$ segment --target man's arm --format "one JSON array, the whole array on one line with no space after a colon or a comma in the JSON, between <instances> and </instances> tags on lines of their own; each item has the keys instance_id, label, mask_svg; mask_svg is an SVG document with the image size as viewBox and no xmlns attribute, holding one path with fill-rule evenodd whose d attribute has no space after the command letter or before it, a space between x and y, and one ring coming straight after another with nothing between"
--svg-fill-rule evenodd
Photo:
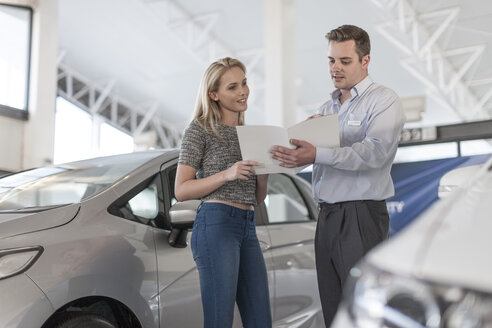
<instances>
[{"instance_id":1,"label":"man's arm","mask_svg":"<svg viewBox=\"0 0 492 328\"><path fill-rule=\"evenodd\" d=\"M335 148L321 148L317 150L316 163L328 165L341 170L366 170L382 167L394 153L397 146L401 130L405 120L401 103L399 98L395 97L392 101L387 101L377 105L378 107L373 113L367 129L365 138L360 142L356 142L349 147Z\"/></svg>"},{"instance_id":2,"label":"man's arm","mask_svg":"<svg viewBox=\"0 0 492 328\"><path fill-rule=\"evenodd\" d=\"M400 133L404 123L404 118L403 111L400 100L396 96L380 103L373 113L366 131L366 137L360 142L356 142L349 147L335 148L316 148L312 145L304 141L292 140L291 143L299 147L294 150L279 146L274 146L271 152L273 158L282 161L282 166L289 167L295 167L313 163L329 165L335 168L346 170L365 170L380 167L387 161L388 157L392 155L394 149L397 145Z\"/></svg>"}]
</instances>

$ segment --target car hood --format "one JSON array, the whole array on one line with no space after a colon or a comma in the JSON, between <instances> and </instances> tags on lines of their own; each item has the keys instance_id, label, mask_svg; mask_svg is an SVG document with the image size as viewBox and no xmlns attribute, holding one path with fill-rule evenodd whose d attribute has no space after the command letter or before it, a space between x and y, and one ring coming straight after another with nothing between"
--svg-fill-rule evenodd
<instances>
[{"instance_id":1,"label":"car hood","mask_svg":"<svg viewBox=\"0 0 492 328\"><path fill-rule=\"evenodd\" d=\"M72 220L80 209L80 203L58 206L40 211L18 212L0 212L0 239L13 236L51 228L65 224Z\"/></svg>"},{"instance_id":2,"label":"car hood","mask_svg":"<svg viewBox=\"0 0 492 328\"><path fill-rule=\"evenodd\" d=\"M389 271L406 275L410 275L427 280L484 291L492 292L492 264L489 251L492 247L492 240L489 235L492 230L491 208L492 200L492 174L488 172L471 183L451 194L445 200L439 201L428 211L400 234L392 238L367 256L370 262Z\"/></svg>"}]
</instances>

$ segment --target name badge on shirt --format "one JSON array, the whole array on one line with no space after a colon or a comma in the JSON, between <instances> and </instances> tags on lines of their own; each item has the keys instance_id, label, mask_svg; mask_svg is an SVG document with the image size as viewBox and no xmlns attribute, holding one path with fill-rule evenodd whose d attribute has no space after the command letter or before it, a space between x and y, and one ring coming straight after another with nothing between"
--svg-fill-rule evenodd
<instances>
[{"instance_id":1,"label":"name badge on shirt","mask_svg":"<svg viewBox=\"0 0 492 328\"><path fill-rule=\"evenodd\" d=\"M347 122L348 126L359 126L361 125L361 121L351 120L350 120Z\"/></svg>"}]
</instances>

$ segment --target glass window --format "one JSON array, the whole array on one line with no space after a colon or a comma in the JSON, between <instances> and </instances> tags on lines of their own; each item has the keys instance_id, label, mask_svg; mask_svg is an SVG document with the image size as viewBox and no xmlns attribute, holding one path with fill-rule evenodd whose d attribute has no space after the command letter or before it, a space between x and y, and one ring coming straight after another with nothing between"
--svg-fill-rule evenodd
<instances>
[{"instance_id":1,"label":"glass window","mask_svg":"<svg viewBox=\"0 0 492 328\"><path fill-rule=\"evenodd\" d=\"M56 164L89 158L92 157L92 118L90 114L61 97L57 97L56 105L55 128L54 155L54 163Z\"/></svg>"},{"instance_id":2,"label":"glass window","mask_svg":"<svg viewBox=\"0 0 492 328\"><path fill-rule=\"evenodd\" d=\"M41 208L79 202L103 189L147 161L159 155L159 151L155 153L146 153L122 155L116 158L109 157L71 163L54 167L49 167L30 170L10 175L0 179L0 210L6 211ZM140 197L133 202L137 208L141 208L143 203ZM148 196L149 192L141 197ZM149 211L154 211L152 206Z\"/></svg>"},{"instance_id":3,"label":"glass window","mask_svg":"<svg viewBox=\"0 0 492 328\"><path fill-rule=\"evenodd\" d=\"M85 159L97 156L107 156L134 152L134 140L132 136L112 126L97 116L93 117L87 112L62 97L58 97L56 104L55 131L54 156L54 163L56 164Z\"/></svg>"},{"instance_id":4,"label":"glass window","mask_svg":"<svg viewBox=\"0 0 492 328\"><path fill-rule=\"evenodd\" d=\"M129 153L134 151L134 142L133 137L126 133L106 123L102 123L100 132L99 153L100 156L114 155L117 154Z\"/></svg>"},{"instance_id":5,"label":"glass window","mask_svg":"<svg viewBox=\"0 0 492 328\"><path fill-rule=\"evenodd\" d=\"M461 155L464 156L469 156L483 154L492 154L492 139L487 139L489 140L480 140L462 141L461 144Z\"/></svg>"},{"instance_id":6,"label":"glass window","mask_svg":"<svg viewBox=\"0 0 492 328\"><path fill-rule=\"evenodd\" d=\"M422 145L400 147L398 148L394 162L396 163L407 162L412 162L446 158L458 157L458 146L456 142L451 142L449 143L442 143Z\"/></svg>"},{"instance_id":7,"label":"glass window","mask_svg":"<svg viewBox=\"0 0 492 328\"><path fill-rule=\"evenodd\" d=\"M120 205L111 205L107 210L112 214L124 218L128 220L154 226L157 226L156 220L159 214L159 191L158 183L159 175L156 175L144 189L137 191L138 193L126 202Z\"/></svg>"},{"instance_id":8,"label":"glass window","mask_svg":"<svg viewBox=\"0 0 492 328\"><path fill-rule=\"evenodd\" d=\"M7 115L17 117L27 117L30 54L32 10L29 8L10 5L0 4L0 106L1 112Z\"/></svg>"},{"instance_id":9,"label":"glass window","mask_svg":"<svg viewBox=\"0 0 492 328\"><path fill-rule=\"evenodd\" d=\"M159 208L158 203L158 194L157 187L155 183L153 183L129 200L128 204L129 208L133 213L134 215L142 217L146 219L152 219L156 217L158 213Z\"/></svg>"},{"instance_id":10,"label":"glass window","mask_svg":"<svg viewBox=\"0 0 492 328\"><path fill-rule=\"evenodd\" d=\"M288 176L280 174L271 174L269 178L267 195L265 201L268 215L269 223L280 223L306 221L310 220L307 207L299 191L293 181Z\"/></svg>"}]
</instances>

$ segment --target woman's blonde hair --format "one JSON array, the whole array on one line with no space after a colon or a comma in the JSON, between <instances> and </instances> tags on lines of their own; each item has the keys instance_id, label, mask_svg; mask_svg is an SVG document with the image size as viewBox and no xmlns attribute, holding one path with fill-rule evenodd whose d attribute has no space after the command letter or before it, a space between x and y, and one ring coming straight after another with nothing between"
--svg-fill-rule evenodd
<instances>
[{"instance_id":1,"label":"woman's blonde hair","mask_svg":"<svg viewBox=\"0 0 492 328\"><path fill-rule=\"evenodd\" d=\"M225 72L234 67L239 67L246 74L246 67L241 61L229 57L225 57L214 62L208 67L203 76L199 89L196 101L194 114L193 117L208 133L211 128L213 134L220 137L217 131L217 125L220 121L222 116L218 102L212 100L210 96L210 92L217 92L219 87L220 79ZM244 125L244 111L239 114L239 125Z\"/></svg>"}]
</instances>

